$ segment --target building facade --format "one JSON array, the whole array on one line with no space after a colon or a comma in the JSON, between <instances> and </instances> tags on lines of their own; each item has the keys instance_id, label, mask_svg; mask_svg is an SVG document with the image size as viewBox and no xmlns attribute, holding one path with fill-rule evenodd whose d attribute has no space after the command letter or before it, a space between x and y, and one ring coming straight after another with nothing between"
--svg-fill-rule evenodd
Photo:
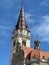
<instances>
[{"instance_id":1,"label":"building facade","mask_svg":"<svg viewBox=\"0 0 49 65\"><path fill-rule=\"evenodd\" d=\"M10 65L49 65L49 53L47 52L43 52L45 51L40 50L40 42L37 38L34 42L34 48L30 48L30 37L31 39L30 35L30 31L26 23L24 12L24 9L23 4L21 7L19 16L18 21L16 25L12 34L12 43L11 54Z\"/></svg>"}]
</instances>

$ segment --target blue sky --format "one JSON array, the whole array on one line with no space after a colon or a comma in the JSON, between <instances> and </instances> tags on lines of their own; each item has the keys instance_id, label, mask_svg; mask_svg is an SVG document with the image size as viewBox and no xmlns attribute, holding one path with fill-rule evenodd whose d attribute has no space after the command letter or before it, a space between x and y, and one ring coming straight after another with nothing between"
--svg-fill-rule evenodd
<instances>
[{"instance_id":1,"label":"blue sky","mask_svg":"<svg viewBox=\"0 0 49 65\"><path fill-rule=\"evenodd\" d=\"M25 12L26 23L27 23L29 28L31 31L31 47L35 46L34 45L34 40L36 39L36 35L38 32L38 36L40 41L41 50L43 50L49 52L49 0L24 0L24 4ZM0 0L0 65L9 65L10 61L10 50L12 42L11 43L12 31L14 30L14 26L16 25L18 18L21 6L21 1L19 0Z\"/></svg>"}]
</instances>

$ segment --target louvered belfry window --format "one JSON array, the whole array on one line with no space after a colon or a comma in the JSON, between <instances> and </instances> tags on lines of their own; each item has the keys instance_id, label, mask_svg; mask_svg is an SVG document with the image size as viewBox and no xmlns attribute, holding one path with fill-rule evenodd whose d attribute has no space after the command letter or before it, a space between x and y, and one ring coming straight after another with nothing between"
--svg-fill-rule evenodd
<instances>
[{"instance_id":1,"label":"louvered belfry window","mask_svg":"<svg viewBox=\"0 0 49 65\"><path fill-rule=\"evenodd\" d=\"M23 40L22 42L22 46L26 46L26 40Z\"/></svg>"}]
</instances>

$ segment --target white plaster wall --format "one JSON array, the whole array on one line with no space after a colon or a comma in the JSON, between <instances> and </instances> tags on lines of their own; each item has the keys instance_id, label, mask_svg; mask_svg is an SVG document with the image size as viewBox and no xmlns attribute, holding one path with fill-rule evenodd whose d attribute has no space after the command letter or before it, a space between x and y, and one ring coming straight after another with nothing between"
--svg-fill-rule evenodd
<instances>
[{"instance_id":1,"label":"white plaster wall","mask_svg":"<svg viewBox=\"0 0 49 65\"><path fill-rule=\"evenodd\" d=\"M26 46L29 47L30 47L30 40L27 40L26 42Z\"/></svg>"}]
</instances>

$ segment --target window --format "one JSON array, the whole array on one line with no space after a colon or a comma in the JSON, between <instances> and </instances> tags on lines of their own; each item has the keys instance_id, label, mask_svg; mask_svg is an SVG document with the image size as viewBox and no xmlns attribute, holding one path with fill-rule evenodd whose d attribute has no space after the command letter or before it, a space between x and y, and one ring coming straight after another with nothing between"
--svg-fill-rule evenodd
<instances>
[{"instance_id":1,"label":"window","mask_svg":"<svg viewBox=\"0 0 49 65\"><path fill-rule=\"evenodd\" d=\"M13 47L15 46L15 42L14 40Z\"/></svg>"},{"instance_id":2,"label":"window","mask_svg":"<svg viewBox=\"0 0 49 65\"><path fill-rule=\"evenodd\" d=\"M46 59L44 55L41 61L46 62Z\"/></svg>"},{"instance_id":3,"label":"window","mask_svg":"<svg viewBox=\"0 0 49 65\"><path fill-rule=\"evenodd\" d=\"M26 46L26 40L24 41L23 39L22 44L22 46Z\"/></svg>"},{"instance_id":4,"label":"window","mask_svg":"<svg viewBox=\"0 0 49 65\"><path fill-rule=\"evenodd\" d=\"M37 55L34 56L32 61L39 61L39 59L35 56Z\"/></svg>"}]
</instances>

